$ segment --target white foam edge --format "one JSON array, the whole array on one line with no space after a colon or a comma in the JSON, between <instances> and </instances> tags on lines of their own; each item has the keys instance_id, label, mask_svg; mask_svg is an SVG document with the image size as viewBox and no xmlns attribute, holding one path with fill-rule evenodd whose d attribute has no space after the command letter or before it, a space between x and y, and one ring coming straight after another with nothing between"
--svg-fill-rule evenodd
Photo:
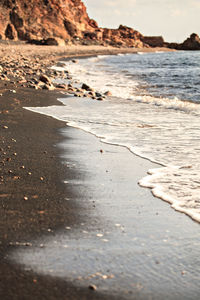
<instances>
[{"instance_id":1,"label":"white foam edge","mask_svg":"<svg viewBox=\"0 0 200 300\"><path fill-rule=\"evenodd\" d=\"M199 223L200 223L200 214L195 212L195 210L191 209L184 208L180 206L179 202L174 198L170 196L164 192L162 186L158 183L153 183L151 182L153 178L154 179L159 178L159 174L163 172L161 171L167 167L168 166L164 167L165 168L152 169L147 172L150 174L141 179L138 183L141 187L143 187L151 189L151 191L154 197L158 198L170 204L173 209L179 212L183 213L191 218L195 221ZM178 169L180 167L173 167Z\"/></svg>"},{"instance_id":2,"label":"white foam edge","mask_svg":"<svg viewBox=\"0 0 200 300\"><path fill-rule=\"evenodd\" d=\"M192 102L185 100L185 101L180 99L176 97L172 98L173 99L167 98L161 98L150 96L146 95L148 96L133 96L132 99L133 99L137 102L143 103L152 104L159 107L163 107L167 109L171 109L180 111L185 112L189 112L199 116L200 113L200 105L197 103Z\"/></svg>"},{"instance_id":3,"label":"white foam edge","mask_svg":"<svg viewBox=\"0 0 200 300\"><path fill-rule=\"evenodd\" d=\"M150 158L143 156L140 152L136 151L135 151L134 147L129 147L125 145L110 142L109 139L101 136L96 135L96 134L91 132L87 127L81 126L74 122L63 121L63 119L57 117L53 117L51 113L45 113L37 110L37 107L25 107L23 108L26 109L30 111L39 113L43 115L46 115L61 121L64 122L68 126L82 130L100 139L101 142L115 146L119 146L124 147L130 151L134 154L140 157L148 160L154 163L156 163L162 166L161 168L155 169L151 169L146 172L150 175L148 175L139 180L138 184L142 187L148 188L151 189L153 196L171 204L171 207L177 211L185 214L192 218L194 220L200 223L200 215L195 212L191 210L182 208L178 203L178 201L172 197L163 192L162 186L151 182L152 178L158 178L160 173L162 173L162 170L166 168L164 167L169 167L162 164L161 162L155 161ZM180 168L180 166L169 166L172 168ZM56 99L62 103L62 99ZM50 108L58 107L55 105ZM42 107L38 107L40 109L42 109Z\"/></svg>"},{"instance_id":4,"label":"white foam edge","mask_svg":"<svg viewBox=\"0 0 200 300\"><path fill-rule=\"evenodd\" d=\"M157 106L165 107L166 109L170 109L184 112L188 113L192 113L195 115L199 115L200 113L200 105L197 103L192 102L185 100L185 101L175 97L171 99L169 98L160 98L148 95L140 96L131 95L129 89L126 94L124 90L123 93L124 97L125 95L125 99L133 100L139 102L144 103L148 103ZM60 61L60 63L64 63L67 67L52 66L51 68L58 71L62 71L67 70L69 66L68 64L69 62L64 61ZM89 59L94 60L98 60L98 58L109 57L109 55L98 55L100 56L90 58L86 58ZM137 82L133 82L135 87L136 86L140 84ZM118 93L115 95L114 91L112 91L114 96L120 95ZM106 92L106 87L104 91L103 89L102 92ZM146 54L143 52L141 52L141 54ZM137 53L140 54L140 52Z\"/></svg>"}]
</instances>

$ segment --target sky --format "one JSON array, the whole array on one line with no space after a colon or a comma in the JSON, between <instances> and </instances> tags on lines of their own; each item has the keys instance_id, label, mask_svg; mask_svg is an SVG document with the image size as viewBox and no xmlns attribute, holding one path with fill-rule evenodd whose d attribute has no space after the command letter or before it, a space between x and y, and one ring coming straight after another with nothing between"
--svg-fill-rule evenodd
<instances>
[{"instance_id":1,"label":"sky","mask_svg":"<svg viewBox=\"0 0 200 300\"><path fill-rule=\"evenodd\" d=\"M193 33L200 35L200 0L83 0L90 18L95 19L100 27L117 28L121 24L131 27L145 35L151 36L154 35L162 35L166 42L182 42Z\"/></svg>"}]
</instances>

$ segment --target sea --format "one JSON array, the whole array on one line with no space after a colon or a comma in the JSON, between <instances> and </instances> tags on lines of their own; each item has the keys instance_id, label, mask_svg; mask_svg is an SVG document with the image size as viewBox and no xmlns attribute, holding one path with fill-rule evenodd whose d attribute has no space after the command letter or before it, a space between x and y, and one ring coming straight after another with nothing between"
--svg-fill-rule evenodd
<instances>
[{"instance_id":1,"label":"sea","mask_svg":"<svg viewBox=\"0 0 200 300\"><path fill-rule=\"evenodd\" d=\"M66 60L62 61L62 67L55 66L54 69L62 71L69 71L72 77L71 83L80 87L83 82L90 86L100 93L110 91L113 95L102 101L98 101L88 98L80 98L62 94L59 100L64 106L37 107L28 109L36 112L48 115L66 122L68 126L76 127L92 134L101 139L102 142L125 147L134 154L158 164L158 168L147 170L143 177L138 182L140 186L150 188L154 196L168 202L176 210L184 213L200 223L200 51L161 52L111 55L105 55L80 59L75 63Z\"/></svg>"}]
</instances>

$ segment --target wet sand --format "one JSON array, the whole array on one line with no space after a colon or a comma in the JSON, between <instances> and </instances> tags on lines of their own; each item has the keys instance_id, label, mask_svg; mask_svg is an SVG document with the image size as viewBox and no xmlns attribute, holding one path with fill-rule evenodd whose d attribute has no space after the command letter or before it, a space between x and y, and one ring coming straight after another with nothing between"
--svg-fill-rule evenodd
<instances>
[{"instance_id":1,"label":"wet sand","mask_svg":"<svg viewBox=\"0 0 200 300\"><path fill-rule=\"evenodd\" d=\"M0 299L7 299L159 299L199 299L200 291L198 284L199 280L198 239L199 225L184 215L173 211L167 203L153 197L148 189L139 188L137 181L144 176L149 168L158 166L135 156L126 149L100 143L98 139L77 129L66 127L64 123L23 109L24 106L37 106L59 104L56 100L59 94L55 91L35 90L24 88L9 82L1 82L0 87L1 120L0 127L1 169L0 188L0 251L1 255L0 278ZM92 285L97 286L96 291L88 288Z\"/></svg>"}]
</instances>

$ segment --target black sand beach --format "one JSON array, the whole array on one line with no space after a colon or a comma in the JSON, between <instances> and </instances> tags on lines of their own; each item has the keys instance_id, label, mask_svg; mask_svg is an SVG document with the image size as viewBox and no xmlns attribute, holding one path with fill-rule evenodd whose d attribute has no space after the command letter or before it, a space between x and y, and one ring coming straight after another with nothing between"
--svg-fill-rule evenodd
<instances>
[{"instance_id":1,"label":"black sand beach","mask_svg":"<svg viewBox=\"0 0 200 300\"><path fill-rule=\"evenodd\" d=\"M198 284L199 279L198 240L199 225L184 215L173 211L167 203L153 197L148 189L141 189L137 183L149 168L158 166L135 156L126 149L103 144L95 137L79 130L67 127L63 122L25 110L23 106L42 106L57 104L58 92L52 91L27 89L10 82L1 82L0 90L1 118L0 128L1 132L0 148L1 152L0 213L0 251L1 255L0 270L0 299L140 299L199 299L200 291ZM53 273L48 271L48 263L54 255ZM69 247L63 257L62 245L67 242Z\"/></svg>"},{"instance_id":2,"label":"black sand beach","mask_svg":"<svg viewBox=\"0 0 200 300\"><path fill-rule=\"evenodd\" d=\"M23 106L46 105L51 105L57 103L56 98L56 93L50 93L47 91L42 91L38 92L30 89L18 89L9 82L6 86L6 93L4 83L1 87L1 91L5 94L1 97L1 174L0 195L1 199L0 220L1 244L0 242L1 256L0 279L0 299L80 299L87 299L91 292L88 288L84 289L76 288L62 280L57 280L48 276L42 276L26 271L14 264L9 263L7 259L7 255L9 251L23 247L30 247L28 241L39 237L48 231L49 227L55 230L63 227L66 223L72 225L78 222L78 210L77 203L69 203L64 200L66 196L74 198L72 193L63 182L68 170L73 177L73 172L61 164L59 157L60 149L54 146L63 139L58 133L58 129L63 127L64 123L28 111L22 108ZM9 91L15 88L16 93ZM101 297L95 296L95 299L101 299Z\"/></svg>"}]
</instances>

